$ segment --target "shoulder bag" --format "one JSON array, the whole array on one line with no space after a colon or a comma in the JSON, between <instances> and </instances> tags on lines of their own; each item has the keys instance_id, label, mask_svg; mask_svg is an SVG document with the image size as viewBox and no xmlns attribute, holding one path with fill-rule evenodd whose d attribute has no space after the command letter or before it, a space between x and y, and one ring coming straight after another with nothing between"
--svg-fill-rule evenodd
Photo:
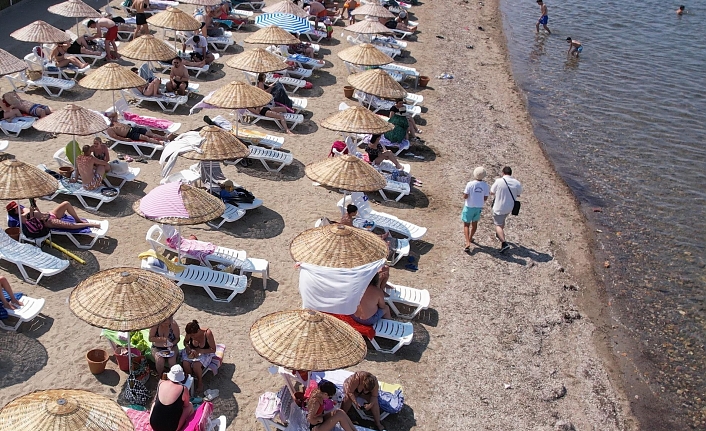
<instances>
[{"instance_id":1,"label":"shoulder bag","mask_svg":"<svg viewBox=\"0 0 706 431\"><path fill-rule=\"evenodd\" d=\"M503 177L503 180L505 183L510 193L514 203L513 208L511 212L512 215L516 216L519 214L521 206L521 202L515 199L510 187L506 180Z\"/></svg>"}]
</instances>

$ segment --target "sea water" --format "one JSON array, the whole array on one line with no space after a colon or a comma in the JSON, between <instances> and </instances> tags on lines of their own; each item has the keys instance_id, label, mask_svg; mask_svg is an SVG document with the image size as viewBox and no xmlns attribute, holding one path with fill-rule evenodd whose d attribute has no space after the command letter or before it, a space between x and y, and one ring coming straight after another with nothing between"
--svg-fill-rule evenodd
<instances>
[{"instance_id":1,"label":"sea water","mask_svg":"<svg viewBox=\"0 0 706 431\"><path fill-rule=\"evenodd\" d=\"M659 411L666 421L650 429L706 428L706 353L704 349L706 325L706 85L706 3L685 4L688 13L680 18L675 12L680 3L651 0L546 1L552 35L534 31L540 9L534 0L502 0L501 4L513 75L526 96L535 132L558 172L572 189L596 231L599 275L604 273L613 326L619 327L635 341L627 355L654 396L652 405L642 411ZM583 50L578 59L567 55L567 36L583 43Z\"/></svg>"}]
</instances>

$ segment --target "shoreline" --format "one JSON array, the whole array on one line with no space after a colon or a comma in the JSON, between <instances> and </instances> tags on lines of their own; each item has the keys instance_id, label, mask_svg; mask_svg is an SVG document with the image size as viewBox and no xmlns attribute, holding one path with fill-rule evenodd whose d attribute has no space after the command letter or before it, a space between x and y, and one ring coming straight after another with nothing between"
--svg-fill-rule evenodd
<instances>
[{"instance_id":1,"label":"shoreline","mask_svg":"<svg viewBox=\"0 0 706 431\"><path fill-rule=\"evenodd\" d=\"M564 420L579 429L624 430L639 429L625 398L604 336L605 322L588 311L594 307L607 310L593 272L589 227L568 187L554 170L533 132L526 103L512 76L498 0L470 3L429 1L411 10L422 21L417 41L408 42L412 58L401 59L432 78L430 89L418 91L425 97L422 127L428 149L412 149L426 160L404 159L425 185L400 202L379 202L379 209L430 229L426 237L411 247L419 263L419 272L406 271L402 263L391 271L391 282L431 290L431 308L414 321L415 339L393 356L370 351L365 361L352 369L373 371L381 380L404 385L407 408L385 421L390 430L487 429L553 429ZM275 175L258 168L226 167L223 172L265 200L265 206L217 232L201 226L187 229L203 240L238 249L270 261L270 283L264 288L256 276L246 292L227 304L213 303L200 288L184 287L186 301L175 317L181 327L192 318L213 329L217 341L228 346L220 375L206 379L207 387L220 389L214 411L227 417L229 429L261 429L254 416L259 394L281 388L281 380L266 373L269 364L252 351L246 330L261 315L299 306L298 276L288 251L289 241L321 216L336 217L338 194L313 187L303 173L303 166L324 157L336 134L315 125L338 109L347 73L335 53L349 45L345 41L322 45L328 64L314 81L315 89L302 95L309 100L308 123L286 138L285 150L293 153L297 162ZM126 193L92 217L110 218L109 239L78 255L89 261L85 267L72 263L68 270L34 287L21 282L13 265L2 264L14 290L48 300L40 327L24 327L22 337L43 348L22 382L0 386L0 405L31 390L53 387L82 387L117 399L126 378L111 361L105 374L96 378L87 369L84 349L107 346L94 329L73 316L64 301L77 282L98 270L118 266L138 266L137 254L146 249L144 234L152 224L132 213L130 203L158 184L160 166L154 160L144 165L138 183L126 185ZM463 253L460 214L461 192L474 166L485 165L490 182L505 164L512 166L526 190L521 215L508 220L508 238L515 246L507 256L498 256L488 209L483 211L473 257ZM31 130L12 140L8 151L27 163L51 162L51 153L70 139L64 136L30 145L21 144L42 140L43 134ZM29 92L25 98L59 107L72 101L91 109L106 109L107 94L78 88L63 98L48 98L40 91ZM131 111L182 121L181 132L203 125L201 116L227 112L218 109L187 116L182 108L172 117L150 107L131 107ZM240 80L240 73L222 65L235 51L229 50L216 73L201 81L201 96L233 79ZM444 81L433 78L445 72L454 73L454 80ZM234 35L241 42L254 29ZM176 170L192 164L179 158ZM340 40L342 26L335 27L334 37ZM53 207L54 203L42 201L40 207ZM24 1L13 7L27 9Z\"/></svg>"}]
</instances>

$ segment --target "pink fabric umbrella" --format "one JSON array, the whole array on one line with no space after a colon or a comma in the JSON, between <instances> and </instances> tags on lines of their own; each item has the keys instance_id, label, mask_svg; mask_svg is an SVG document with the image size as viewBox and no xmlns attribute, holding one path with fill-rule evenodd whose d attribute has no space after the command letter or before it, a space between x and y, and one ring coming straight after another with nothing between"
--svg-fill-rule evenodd
<instances>
[{"instance_id":1,"label":"pink fabric umbrella","mask_svg":"<svg viewBox=\"0 0 706 431\"><path fill-rule=\"evenodd\" d=\"M170 183L158 186L140 200L139 208L146 218L152 219L171 218L189 218L189 213L186 208L181 195L181 183L177 182L175 183Z\"/></svg>"}]
</instances>

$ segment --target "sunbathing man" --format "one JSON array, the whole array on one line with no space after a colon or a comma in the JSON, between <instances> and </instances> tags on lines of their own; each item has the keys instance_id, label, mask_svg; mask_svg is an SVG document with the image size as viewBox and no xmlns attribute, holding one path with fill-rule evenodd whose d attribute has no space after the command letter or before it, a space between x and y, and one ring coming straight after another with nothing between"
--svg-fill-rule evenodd
<instances>
[{"instance_id":1,"label":"sunbathing man","mask_svg":"<svg viewBox=\"0 0 706 431\"><path fill-rule=\"evenodd\" d=\"M91 145L84 145L82 149L83 153L76 158L76 162L75 164L78 174L76 178L72 178L71 182L75 182L79 179L81 179L84 189L89 190L94 190L98 188L102 185L104 175L109 169L108 163L97 158L91 155Z\"/></svg>"},{"instance_id":2,"label":"sunbathing man","mask_svg":"<svg viewBox=\"0 0 706 431\"><path fill-rule=\"evenodd\" d=\"M68 54L68 50L71 45L67 43L59 43L52 51L50 55L50 59L54 62L57 67L66 67L70 65L74 65L80 69L82 69L88 66L88 63L83 62L76 57Z\"/></svg>"},{"instance_id":3,"label":"sunbathing man","mask_svg":"<svg viewBox=\"0 0 706 431\"><path fill-rule=\"evenodd\" d=\"M108 147L103 143L100 137L95 137L93 141L91 148L92 155L98 159L106 162L110 162L110 156ZM109 164L106 168L106 171L110 171L110 167Z\"/></svg>"},{"instance_id":4,"label":"sunbathing man","mask_svg":"<svg viewBox=\"0 0 706 431\"><path fill-rule=\"evenodd\" d=\"M3 95L1 103L3 106L3 111L5 107L10 107L18 109L21 113L35 117L42 118L52 113L51 109L46 105L38 104L27 101L20 98L14 90Z\"/></svg>"},{"instance_id":5,"label":"sunbathing man","mask_svg":"<svg viewBox=\"0 0 706 431\"><path fill-rule=\"evenodd\" d=\"M109 137L118 140L125 140L126 138L135 141L139 141L157 144L162 144L166 141L165 137L154 133L146 128L142 127L133 127L127 124L121 123L117 121L117 113L110 113L106 115L111 121L110 127L106 131Z\"/></svg>"},{"instance_id":6,"label":"sunbathing man","mask_svg":"<svg viewBox=\"0 0 706 431\"><path fill-rule=\"evenodd\" d=\"M42 221L45 226L50 229L80 229L84 228L101 227L100 223L90 223L79 217L74 208L69 202L64 201L58 205L52 210L47 213L42 213L36 205L31 205L30 208L22 208L22 223L26 223L27 218L34 217ZM17 210L18 206L16 202L12 201L5 207L10 216L17 217ZM76 221L73 223L63 220L67 213Z\"/></svg>"},{"instance_id":7,"label":"sunbathing man","mask_svg":"<svg viewBox=\"0 0 706 431\"><path fill-rule=\"evenodd\" d=\"M371 412L375 423L378 430L384 430L384 426L381 424L380 413L380 407L378 402L379 388L378 379L370 373L365 371L358 371L344 380L343 389L344 398L341 407L346 413L355 402L359 409ZM363 399L368 402L362 405L358 405L357 397Z\"/></svg>"},{"instance_id":8,"label":"sunbathing man","mask_svg":"<svg viewBox=\"0 0 706 431\"><path fill-rule=\"evenodd\" d=\"M98 19L97 21L89 20L87 24L88 28L96 29L96 37L98 38L105 37L106 59L108 61L120 58L117 49L116 41L118 34L118 25L111 19L103 17ZM104 36L102 29L106 29L106 31Z\"/></svg>"},{"instance_id":9,"label":"sunbathing man","mask_svg":"<svg viewBox=\"0 0 706 431\"><path fill-rule=\"evenodd\" d=\"M287 108L282 106L275 106L271 107L263 106L264 107L248 108L251 113L258 115L276 119L284 127L286 134L294 134L289 128L283 114L287 112Z\"/></svg>"},{"instance_id":10,"label":"sunbathing man","mask_svg":"<svg viewBox=\"0 0 706 431\"><path fill-rule=\"evenodd\" d=\"M24 305L21 301L17 299L11 288L8 280L4 276L0 276L0 301L5 309L10 310L16 310ZM6 292L10 299L9 302L5 297L2 291Z\"/></svg>"},{"instance_id":11,"label":"sunbathing man","mask_svg":"<svg viewBox=\"0 0 706 431\"><path fill-rule=\"evenodd\" d=\"M175 57L172 61L172 67L170 73L170 79L166 86L167 92L175 92L180 95L186 95L189 82L189 74L183 60L179 57ZM196 67L202 67L204 63Z\"/></svg>"},{"instance_id":12,"label":"sunbathing man","mask_svg":"<svg viewBox=\"0 0 706 431\"><path fill-rule=\"evenodd\" d=\"M389 307L385 302L384 293L378 286L379 282L379 277L377 273L372 279L365 292L356 311L351 317L357 322L364 325L371 326L375 325L381 318L391 319L391 313Z\"/></svg>"}]
</instances>

